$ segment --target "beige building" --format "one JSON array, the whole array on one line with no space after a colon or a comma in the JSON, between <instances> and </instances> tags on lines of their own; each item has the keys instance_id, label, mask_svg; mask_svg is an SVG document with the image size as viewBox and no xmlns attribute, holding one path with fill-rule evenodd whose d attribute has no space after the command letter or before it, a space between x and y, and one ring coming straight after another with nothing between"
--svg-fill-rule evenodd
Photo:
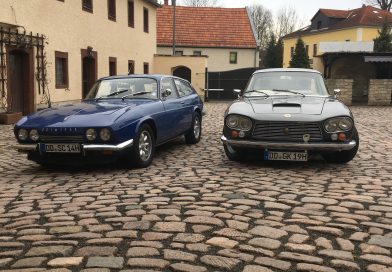
<instances>
[{"instance_id":1,"label":"beige building","mask_svg":"<svg viewBox=\"0 0 392 272\"><path fill-rule=\"evenodd\" d=\"M12 110L21 112L25 114L35 111L42 101L46 101L48 92L52 102L57 102L81 99L85 95L96 79L110 75L133 73L148 73L154 70L154 55L156 51L156 10L159 6L155 0L37 0L33 1L19 0L0 0L0 92L3 100L12 101Z\"/></svg>"}]
</instances>

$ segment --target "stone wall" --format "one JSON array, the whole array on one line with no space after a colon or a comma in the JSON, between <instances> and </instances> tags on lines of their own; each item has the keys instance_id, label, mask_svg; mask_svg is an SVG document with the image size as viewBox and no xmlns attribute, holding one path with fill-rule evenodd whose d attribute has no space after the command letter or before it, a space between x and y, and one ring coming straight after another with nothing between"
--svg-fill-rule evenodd
<instances>
[{"instance_id":1,"label":"stone wall","mask_svg":"<svg viewBox=\"0 0 392 272\"><path fill-rule=\"evenodd\" d=\"M327 79L326 82L327 87L329 91L329 93L333 95L334 93L333 94L334 89L340 89L341 92L339 93L338 98L340 100L345 104L348 106L352 105L353 89L354 80L352 79Z\"/></svg>"},{"instance_id":2,"label":"stone wall","mask_svg":"<svg viewBox=\"0 0 392 272\"><path fill-rule=\"evenodd\" d=\"M392 80L390 79L371 79L369 84L369 88L368 105L391 105L392 82Z\"/></svg>"}]
</instances>

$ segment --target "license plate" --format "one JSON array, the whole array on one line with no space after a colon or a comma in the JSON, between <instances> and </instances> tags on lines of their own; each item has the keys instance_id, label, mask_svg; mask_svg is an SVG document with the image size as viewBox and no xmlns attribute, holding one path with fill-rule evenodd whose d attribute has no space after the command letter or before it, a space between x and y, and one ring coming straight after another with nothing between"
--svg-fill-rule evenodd
<instances>
[{"instance_id":1,"label":"license plate","mask_svg":"<svg viewBox=\"0 0 392 272\"><path fill-rule=\"evenodd\" d=\"M80 144L42 144L41 149L43 151L49 153L80 153L81 151L81 149Z\"/></svg>"},{"instance_id":2,"label":"license plate","mask_svg":"<svg viewBox=\"0 0 392 272\"><path fill-rule=\"evenodd\" d=\"M275 160L288 161L306 161L308 160L308 156L307 152L294 152L274 151L265 151L264 154L264 160L277 161Z\"/></svg>"}]
</instances>

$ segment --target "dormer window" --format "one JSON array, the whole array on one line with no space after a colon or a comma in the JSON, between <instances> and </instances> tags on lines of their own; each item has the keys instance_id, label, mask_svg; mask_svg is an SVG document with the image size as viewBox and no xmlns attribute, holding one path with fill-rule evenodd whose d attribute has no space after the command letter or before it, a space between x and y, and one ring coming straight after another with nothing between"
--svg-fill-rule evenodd
<instances>
[{"instance_id":1,"label":"dormer window","mask_svg":"<svg viewBox=\"0 0 392 272\"><path fill-rule=\"evenodd\" d=\"M322 21L318 21L317 24L317 29L321 29L322 25Z\"/></svg>"}]
</instances>

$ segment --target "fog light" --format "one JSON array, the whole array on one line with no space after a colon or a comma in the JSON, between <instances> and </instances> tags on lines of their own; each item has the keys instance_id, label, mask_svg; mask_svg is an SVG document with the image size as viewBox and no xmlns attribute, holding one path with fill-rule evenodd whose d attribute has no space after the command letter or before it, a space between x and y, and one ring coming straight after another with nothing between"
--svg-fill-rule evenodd
<instances>
[{"instance_id":1,"label":"fog light","mask_svg":"<svg viewBox=\"0 0 392 272\"><path fill-rule=\"evenodd\" d=\"M344 133L339 133L338 139L340 140L338 141L346 141L347 137L346 139L346 134Z\"/></svg>"},{"instance_id":2,"label":"fog light","mask_svg":"<svg viewBox=\"0 0 392 272\"><path fill-rule=\"evenodd\" d=\"M237 138L239 136L239 132L234 130L231 132L231 135L233 138Z\"/></svg>"},{"instance_id":3,"label":"fog light","mask_svg":"<svg viewBox=\"0 0 392 272\"><path fill-rule=\"evenodd\" d=\"M331 139L334 141L336 141L338 139L338 135L335 133L331 135Z\"/></svg>"},{"instance_id":4,"label":"fog light","mask_svg":"<svg viewBox=\"0 0 392 272\"><path fill-rule=\"evenodd\" d=\"M240 130L239 135L240 138L244 138L245 136L245 132L241 131Z\"/></svg>"}]
</instances>

